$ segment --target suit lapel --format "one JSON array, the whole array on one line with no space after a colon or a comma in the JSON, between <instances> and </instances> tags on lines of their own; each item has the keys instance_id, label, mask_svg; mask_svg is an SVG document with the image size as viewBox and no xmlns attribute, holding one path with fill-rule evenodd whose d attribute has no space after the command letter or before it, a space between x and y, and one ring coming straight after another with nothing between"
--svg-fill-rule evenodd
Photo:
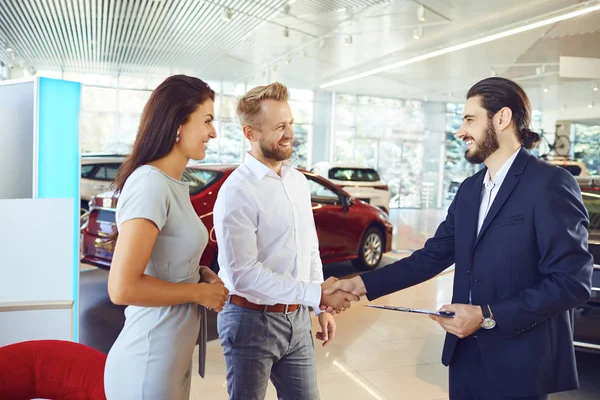
<instances>
[{"instance_id":1,"label":"suit lapel","mask_svg":"<svg viewBox=\"0 0 600 400\"><path fill-rule=\"evenodd\" d=\"M474 246L476 246L479 240L485 232L499 211L505 203L509 197L516 185L518 184L519 180L516 176L512 175L507 175L504 180L501 186L497 195L494 200L490 209L487 215L484 220L483 224L476 241Z\"/></svg>"},{"instance_id":2,"label":"suit lapel","mask_svg":"<svg viewBox=\"0 0 600 400\"><path fill-rule=\"evenodd\" d=\"M523 172L529 158L530 154L524 149L522 147L520 151L508 172L498 192L484 221L481 229L472 249L474 250L480 239L488 228L496 216L508 199L519 182L518 176Z\"/></svg>"},{"instance_id":3,"label":"suit lapel","mask_svg":"<svg viewBox=\"0 0 600 400\"><path fill-rule=\"evenodd\" d=\"M478 220L482 189L483 181L488 169L485 169L473 182L473 184L467 194L467 202L465 212L465 219L464 232L468 232L468 249L473 249L475 244L477 233Z\"/></svg>"}]
</instances>

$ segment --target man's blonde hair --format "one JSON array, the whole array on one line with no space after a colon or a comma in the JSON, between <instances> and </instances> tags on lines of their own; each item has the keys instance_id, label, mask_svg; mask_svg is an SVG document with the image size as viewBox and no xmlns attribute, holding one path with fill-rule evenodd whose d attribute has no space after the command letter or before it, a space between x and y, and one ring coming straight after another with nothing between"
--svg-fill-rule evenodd
<instances>
[{"instance_id":1,"label":"man's blonde hair","mask_svg":"<svg viewBox=\"0 0 600 400\"><path fill-rule=\"evenodd\" d=\"M236 111L239 121L242 126L246 125L255 126L259 125L259 116L262 112L261 105L262 101L266 100L285 101L289 101L289 92L287 87L279 82L275 82L265 86L259 86L252 89L245 94L238 102Z\"/></svg>"}]
</instances>

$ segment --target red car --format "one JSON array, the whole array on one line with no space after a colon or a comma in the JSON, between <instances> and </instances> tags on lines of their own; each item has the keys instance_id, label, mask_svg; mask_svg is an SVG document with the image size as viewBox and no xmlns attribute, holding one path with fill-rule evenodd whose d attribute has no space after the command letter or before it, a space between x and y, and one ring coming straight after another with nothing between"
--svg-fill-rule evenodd
<instances>
[{"instance_id":1,"label":"red car","mask_svg":"<svg viewBox=\"0 0 600 400\"><path fill-rule=\"evenodd\" d=\"M322 263L328 263L352 260L356 267L365 270L374 268L380 263L383 253L391 250L393 227L382 210L352 197L339 187L327 180L310 172L300 170L309 181L313 210L319 240ZM201 265L209 265L213 270L218 271L217 256L218 246L215 238L212 214L218 192L225 180L238 167L234 165L201 165L187 166L181 179L190 183L190 195L194 209L210 233L209 241L200 261ZM87 224L83 227L82 242L82 261L108 270L111 264L113 248L109 238L116 231L115 216L115 202L112 198L112 193L104 193L93 198L90 202L90 212Z\"/></svg>"}]
</instances>

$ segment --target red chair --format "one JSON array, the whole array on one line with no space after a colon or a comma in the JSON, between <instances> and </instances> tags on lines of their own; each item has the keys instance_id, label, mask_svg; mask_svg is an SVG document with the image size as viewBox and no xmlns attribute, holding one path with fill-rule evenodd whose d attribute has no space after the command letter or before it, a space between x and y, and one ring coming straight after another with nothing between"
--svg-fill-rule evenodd
<instances>
[{"instance_id":1,"label":"red chair","mask_svg":"<svg viewBox=\"0 0 600 400\"><path fill-rule=\"evenodd\" d=\"M28 400L36 398L59 400L106 400L104 392L104 370L106 359L106 355L99 351L85 345L73 342L56 340L23 341L0 348L0 400Z\"/></svg>"}]
</instances>

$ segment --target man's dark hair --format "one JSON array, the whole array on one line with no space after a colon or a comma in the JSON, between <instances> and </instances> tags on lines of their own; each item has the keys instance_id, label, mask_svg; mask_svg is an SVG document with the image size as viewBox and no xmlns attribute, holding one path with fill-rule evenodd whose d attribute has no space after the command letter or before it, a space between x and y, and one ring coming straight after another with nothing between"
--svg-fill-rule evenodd
<instances>
[{"instance_id":1,"label":"man's dark hair","mask_svg":"<svg viewBox=\"0 0 600 400\"><path fill-rule=\"evenodd\" d=\"M512 110L512 119L520 139L522 146L528 149L534 148L541 138L539 134L534 132L529 129L531 118L531 106L528 97L523 89L516 83L508 79L497 77L492 77L480 81L473 86L467 93L467 99L477 96L481 97L481 106L487 110L490 119L502 108L507 107Z\"/></svg>"}]
</instances>

